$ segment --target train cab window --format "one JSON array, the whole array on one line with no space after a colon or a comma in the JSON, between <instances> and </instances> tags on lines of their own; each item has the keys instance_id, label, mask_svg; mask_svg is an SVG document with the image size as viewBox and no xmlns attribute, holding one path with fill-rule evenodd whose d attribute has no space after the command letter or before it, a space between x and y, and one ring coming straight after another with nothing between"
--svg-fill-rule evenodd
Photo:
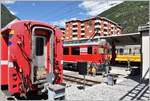
<instances>
[{"instance_id":1,"label":"train cab window","mask_svg":"<svg viewBox=\"0 0 150 101\"><path fill-rule=\"evenodd\" d=\"M36 40L36 56L42 56L44 52L44 39L40 37L37 37Z\"/></svg>"},{"instance_id":2,"label":"train cab window","mask_svg":"<svg viewBox=\"0 0 150 101\"><path fill-rule=\"evenodd\" d=\"M80 48L78 47L72 47L71 54L74 55L80 55Z\"/></svg>"},{"instance_id":3,"label":"train cab window","mask_svg":"<svg viewBox=\"0 0 150 101\"><path fill-rule=\"evenodd\" d=\"M104 48L99 48L98 53L100 54L104 54Z\"/></svg>"},{"instance_id":4,"label":"train cab window","mask_svg":"<svg viewBox=\"0 0 150 101\"><path fill-rule=\"evenodd\" d=\"M92 54L92 47L88 47L88 54Z\"/></svg>"},{"instance_id":5,"label":"train cab window","mask_svg":"<svg viewBox=\"0 0 150 101\"><path fill-rule=\"evenodd\" d=\"M65 55L69 55L69 48L67 47L63 49L63 54Z\"/></svg>"}]
</instances>

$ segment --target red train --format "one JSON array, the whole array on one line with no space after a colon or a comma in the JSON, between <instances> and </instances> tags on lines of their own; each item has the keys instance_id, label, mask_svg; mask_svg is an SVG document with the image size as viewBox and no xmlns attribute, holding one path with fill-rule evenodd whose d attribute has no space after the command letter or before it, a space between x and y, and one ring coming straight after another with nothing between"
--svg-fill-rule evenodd
<instances>
[{"instance_id":1,"label":"red train","mask_svg":"<svg viewBox=\"0 0 150 101\"><path fill-rule=\"evenodd\" d=\"M10 24L1 30L0 39L0 44L1 42L0 49L0 69L1 73L0 75L1 81L0 79L0 84L3 89L4 85L5 87L11 94L12 95L18 94L20 95L25 94L29 91L39 90L38 89L39 85L46 83L48 74L54 74L55 79L52 75L50 79L54 79L53 83L58 83L58 84L63 82L63 70L62 65L63 53L61 37L62 34L60 30L54 26L36 21L20 20L21 21L16 21Z\"/></svg>"},{"instance_id":2,"label":"red train","mask_svg":"<svg viewBox=\"0 0 150 101\"><path fill-rule=\"evenodd\" d=\"M105 64L105 60L107 59L109 55L108 56L109 45L105 40L101 40L94 38L96 39L89 40L85 39L73 41L64 41L63 46L63 50L64 48L63 52L64 58L63 56L64 60L63 65L64 69L67 69L78 70L77 63L77 62L86 61L88 64L88 68L90 69L89 67L93 68L96 73L101 72Z\"/></svg>"}]
</instances>

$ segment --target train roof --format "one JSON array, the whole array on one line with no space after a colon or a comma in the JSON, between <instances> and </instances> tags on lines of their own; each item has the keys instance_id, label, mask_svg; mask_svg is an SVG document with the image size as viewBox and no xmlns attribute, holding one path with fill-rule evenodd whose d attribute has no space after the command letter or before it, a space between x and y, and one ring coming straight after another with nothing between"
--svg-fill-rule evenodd
<instances>
[{"instance_id":1,"label":"train roof","mask_svg":"<svg viewBox=\"0 0 150 101\"><path fill-rule=\"evenodd\" d=\"M51 24L46 23L34 20L18 20L16 19L12 21L8 24L7 23L7 27L6 25L5 27L1 29L1 33L2 32L8 29L11 29L11 26L18 23L32 23L33 25L37 25L35 24L40 25L41 25L53 28L58 28L58 27Z\"/></svg>"},{"instance_id":2,"label":"train roof","mask_svg":"<svg viewBox=\"0 0 150 101\"><path fill-rule=\"evenodd\" d=\"M95 38L91 40L89 39L83 39L70 41L65 41L63 42L63 46L79 46L92 45L102 45L106 43L106 40L105 39L101 39Z\"/></svg>"}]
</instances>

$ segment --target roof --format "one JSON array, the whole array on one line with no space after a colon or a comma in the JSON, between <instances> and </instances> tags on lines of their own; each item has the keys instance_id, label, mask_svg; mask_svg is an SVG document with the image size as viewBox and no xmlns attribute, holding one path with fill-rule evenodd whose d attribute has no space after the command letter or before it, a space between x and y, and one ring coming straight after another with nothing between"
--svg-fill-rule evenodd
<instances>
[{"instance_id":1,"label":"roof","mask_svg":"<svg viewBox=\"0 0 150 101\"><path fill-rule=\"evenodd\" d=\"M111 43L115 42L115 45L136 45L141 44L141 37L140 33L130 33L128 34L122 34L115 36L101 36L98 38L102 39L106 39L107 42Z\"/></svg>"},{"instance_id":2,"label":"roof","mask_svg":"<svg viewBox=\"0 0 150 101\"><path fill-rule=\"evenodd\" d=\"M122 28L119 24L113 21L108 19L105 17L96 16L94 17L93 17L81 20L78 19L74 20L67 21L66 23L73 22L84 22L90 20L92 20L93 18L93 20L97 18L103 19L112 23L116 25L117 27Z\"/></svg>"}]
</instances>

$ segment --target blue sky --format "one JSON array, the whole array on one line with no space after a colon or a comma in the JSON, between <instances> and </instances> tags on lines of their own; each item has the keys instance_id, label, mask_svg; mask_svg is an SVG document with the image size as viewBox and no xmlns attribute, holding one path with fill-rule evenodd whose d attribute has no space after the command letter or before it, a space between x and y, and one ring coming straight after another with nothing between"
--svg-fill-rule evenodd
<instances>
[{"instance_id":1,"label":"blue sky","mask_svg":"<svg viewBox=\"0 0 150 101\"><path fill-rule=\"evenodd\" d=\"M103 0L97 1L86 1L88 0L82 1L14 1L6 0L9 1L4 4L8 7L7 8L11 11L11 13L17 16L21 19L38 20L44 22L53 24L57 25L61 27L63 27L65 26L65 22L70 20L77 19L82 19L80 20L87 18L92 17L90 16L95 16L108 9L122 2L123 1L112 1L108 0L102 1Z\"/></svg>"}]
</instances>

